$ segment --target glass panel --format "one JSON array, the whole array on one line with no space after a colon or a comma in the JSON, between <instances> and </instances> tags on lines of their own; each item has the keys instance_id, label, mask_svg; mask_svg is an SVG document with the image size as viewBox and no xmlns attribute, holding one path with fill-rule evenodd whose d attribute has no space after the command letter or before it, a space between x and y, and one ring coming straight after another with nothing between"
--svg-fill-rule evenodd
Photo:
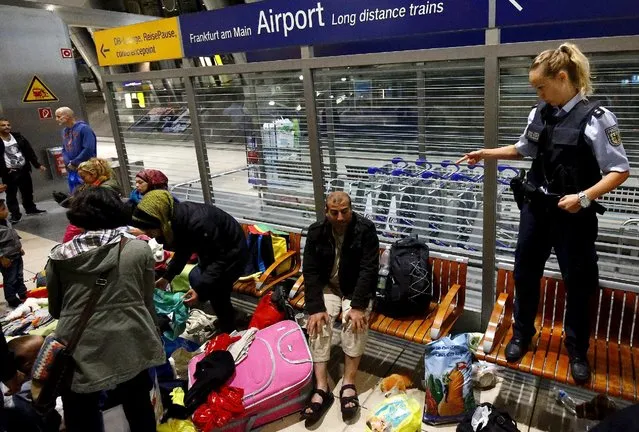
<instances>
[{"instance_id":1,"label":"glass panel","mask_svg":"<svg viewBox=\"0 0 639 432\"><path fill-rule=\"evenodd\" d=\"M480 273L482 240L483 184L483 168L457 167L451 163L468 151L483 147L484 129L484 69L482 61L449 61L429 63L318 70L315 75L315 84L321 140L321 148L327 191L344 190L350 193L355 211L374 221L381 241L392 242L405 234L418 234L429 241L432 249L468 257ZM479 297L481 274L470 273L469 286L474 292L469 299L471 306Z\"/></svg>"},{"instance_id":2,"label":"glass panel","mask_svg":"<svg viewBox=\"0 0 639 432\"><path fill-rule=\"evenodd\" d=\"M144 168L158 169L165 173L169 179L169 188L177 198L203 202L197 161L191 127L191 120L186 100L183 79L164 79L160 80L145 80L110 84L115 102L115 113L121 137L128 156L129 164L128 168L129 180L133 187L136 173ZM100 155L116 158L115 148L104 151L100 149Z\"/></svg>"},{"instance_id":3,"label":"glass panel","mask_svg":"<svg viewBox=\"0 0 639 432\"><path fill-rule=\"evenodd\" d=\"M215 203L238 218L275 223L290 227L307 227L315 218L303 85L301 71L244 74L240 76L210 76L194 78L194 85L202 135L207 148L213 187Z\"/></svg>"}]
</instances>

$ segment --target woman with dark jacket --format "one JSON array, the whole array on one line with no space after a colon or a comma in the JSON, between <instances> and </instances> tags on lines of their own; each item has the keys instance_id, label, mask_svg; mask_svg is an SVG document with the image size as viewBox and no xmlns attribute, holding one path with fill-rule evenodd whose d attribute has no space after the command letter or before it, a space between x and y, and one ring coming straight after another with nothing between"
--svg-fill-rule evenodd
<instances>
[{"instance_id":1,"label":"woman with dark jacket","mask_svg":"<svg viewBox=\"0 0 639 432\"><path fill-rule=\"evenodd\" d=\"M76 367L70 391L62 396L67 431L96 432L105 430L99 408L100 394L102 390L113 390L122 401L124 411L132 431L151 432L156 430L155 416L150 399L151 380L148 369L165 363L165 356L157 327L153 301L154 285L154 261L151 251L144 241L132 239L123 241L129 216L126 206L115 192L97 186L75 194L67 215L70 223L84 231L72 240L52 248L46 270L50 314L59 320L55 335L63 340L70 340L98 279L106 279L105 285L101 286L97 306L86 327L73 354Z\"/></svg>"},{"instance_id":2,"label":"woman with dark jacket","mask_svg":"<svg viewBox=\"0 0 639 432\"><path fill-rule=\"evenodd\" d=\"M154 190L145 195L134 212L132 225L142 230L150 237L155 238L169 249L176 252L168 267L166 274L156 282L156 287L164 289L173 278L180 273L193 253L198 254L198 265L190 274L191 289L187 292L184 302L190 306L197 302L209 300L215 312L221 331L231 333L235 328L235 314L230 300L233 284L241 275L248 259L248 250L244 233L240 225L231 215L212 205L190 202L176 202L168 191Z\"/></svg>"}]
</instances>

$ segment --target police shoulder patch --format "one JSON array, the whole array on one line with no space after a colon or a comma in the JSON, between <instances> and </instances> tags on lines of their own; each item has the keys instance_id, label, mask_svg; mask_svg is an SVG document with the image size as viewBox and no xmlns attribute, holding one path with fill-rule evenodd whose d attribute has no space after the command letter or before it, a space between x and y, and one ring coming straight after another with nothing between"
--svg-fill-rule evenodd
<instances>
[{"instance_id":1,"label":"police shoulder patch","mask_svg":"<svg viewBox=\"0 0 639 432\"><path fill-rule=\"evenodd\" d=\"M621 145L622 141L621 138L621 134L618 125L613 126L606 129L605 130L606 135L610 144L615 147Z\"/></svg>"}]
</instances>

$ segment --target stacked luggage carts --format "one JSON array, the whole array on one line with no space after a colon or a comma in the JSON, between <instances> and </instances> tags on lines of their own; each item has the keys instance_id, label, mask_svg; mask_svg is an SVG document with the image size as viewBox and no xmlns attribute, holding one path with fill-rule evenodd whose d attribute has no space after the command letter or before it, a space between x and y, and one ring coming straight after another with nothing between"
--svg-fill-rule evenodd
<instances>
[{"instance_id":1,"label":"stacked luggage carts","mask_svg":"<svg viewBox=\"0 0 639 432\"><path fill-rule=\"evenodd\" d=\"M368 178L355 180L345 187L353 199L353 209L373 221L382 237L389 240L411 234L417 234L429 239L431 243L443 247L457 247L476 252L476 245L481 244L482 233L483 189L484 165L457 165L450 161L434 162L418 158L413 164L395 157L387 164L377 167L368 167ZM509 187L510 178L514 177L518 171L510 166L499 166L498 187L498 214L508 210L514 202L501 203L501 197ZM498 230L501 234L498 247L511 248L514 252L513 228L507 219L502 227L498 217Z\"/></svg>"}]
</instances>

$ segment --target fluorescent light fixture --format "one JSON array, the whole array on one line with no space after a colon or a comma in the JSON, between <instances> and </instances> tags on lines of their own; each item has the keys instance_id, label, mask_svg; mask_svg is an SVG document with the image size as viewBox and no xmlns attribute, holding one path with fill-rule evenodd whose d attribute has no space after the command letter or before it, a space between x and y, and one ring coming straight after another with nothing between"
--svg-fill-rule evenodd
<instances>
[{"instance_id":1,"label":"fluorescent light fixture","mask_svg":"<svg viewBox=\"0 0 639 432\"><path fill-rule=\"evenodd\" d=\"M44 8L49 11L54 11L56 10L56 6L54 5L48 5Z\"/></svg>"},{"instance_id":2,"label":"fluorescent light fixture","mask_svg":"<svg viewBox=\"0 0 639 432\"><path fill-rule=\"evenodd\" d=\"M143 84L142 83L142 82L131 81L133 82L128 82L124 83L124 87L138 86Z\"/></svg>"},{"instance_id":3,"label":"fluorescent light fixture","mask_svg":"<svg viewBox=\"0 0 639 432\"><path fill-rule=\"evenodd\" d=\"M272 100L268 102L269 106L273 106L275 105L275 101Z\"/></svg>"},{"instance_id":4,"label":"fluorescent light fixture","mask_svg":"<svg viewBox=\"0 0 639 432\"><path fill-rule=\"evenodd\" d=\"M297 111L301 111L302 109L301 105L298 105L296 108Z\"/></svg>"},{"instance_id":5,"label":"fluorescent light fixture","mask_svg":"<svg viewBox=\"0 0 639 432\"><path fill-rule=\"evenodd\" d=\"M347 80L347 78L346 77L342 77L341 80L342 82L346 82Z\"/></svg>"},{"instance_id":6,"label":"fluorescent light fixture","mask_svg":"<svg viewBox=\"0 0 639 432\"><path fill-rule=\"evenodd\" d=\"M302 80L304 79L303 75L299 75L299 80L303 81Z\"/></svg>"}]
</instances>

